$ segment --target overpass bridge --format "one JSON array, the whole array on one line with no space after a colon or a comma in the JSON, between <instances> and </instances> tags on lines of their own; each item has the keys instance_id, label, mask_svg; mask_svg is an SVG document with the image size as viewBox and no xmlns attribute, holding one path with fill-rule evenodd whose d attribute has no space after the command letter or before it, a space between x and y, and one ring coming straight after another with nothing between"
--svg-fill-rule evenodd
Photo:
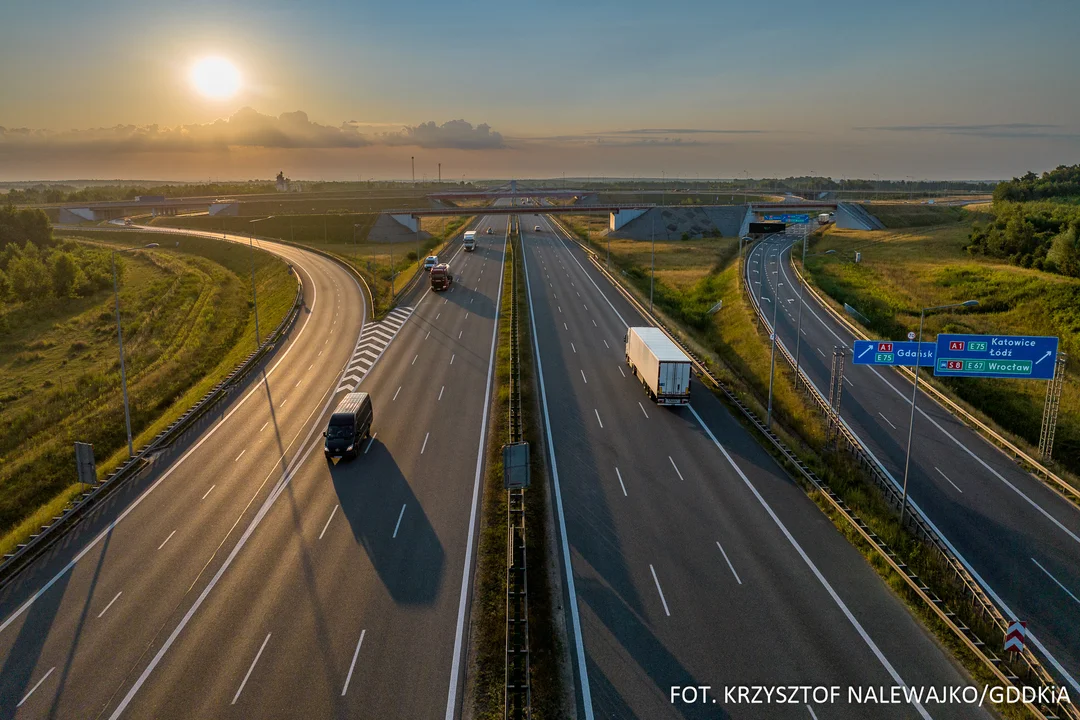
<instances>
[{"instance_id":1,"label":"overpass bridge","mask_svg":"<svg viewBox=\"0 0 1080 720\"><path fill-rule=\"evenodd\" d=\"M461 208L457 207L449 207L430 209L414 209L388 210L383 212L411 230L416 231L419 218L435 216L451 216L553 214L579 214L608 213L610 217L609 227L614 231L656 206L651 203L629 203L624 204L551 205L539 206L494 206Z\"/></svg>"}]
</instances>

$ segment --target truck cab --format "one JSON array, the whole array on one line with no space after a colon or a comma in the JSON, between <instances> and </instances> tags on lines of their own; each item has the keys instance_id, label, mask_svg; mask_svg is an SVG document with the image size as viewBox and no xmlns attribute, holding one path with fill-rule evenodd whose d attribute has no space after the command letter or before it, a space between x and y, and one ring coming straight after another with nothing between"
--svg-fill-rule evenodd
<instances>
[{"instance_id":1,"label":"truck cab","mask_svg":"<svg viewBox=\"0 0 1080 720\"><path fill-rule=\"evenodd\" d=\"M433 291L439 291L447 289L452 285L453 279L449 265L444 262L433 267L430 272L430 277L431 287Z\"/></svg>"},{"instance_id":2,"label":"truck cab","mask_svg":"<svg viewBox=\"0 0 1080 720\"><path fill-rule=\"evenodd\" d=\"M466 251L474 251L476 246L476 231L468 231L464 233L463 248Z\"/></svg>"}]
</instances>

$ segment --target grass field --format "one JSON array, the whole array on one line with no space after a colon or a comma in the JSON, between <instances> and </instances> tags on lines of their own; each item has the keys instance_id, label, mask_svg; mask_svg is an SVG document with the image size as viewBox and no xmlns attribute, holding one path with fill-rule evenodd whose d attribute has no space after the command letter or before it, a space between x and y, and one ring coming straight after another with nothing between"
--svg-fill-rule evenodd
<instances>
[{"instance_id":1,"label":"grass field","mask_svg":"<svg viewBox=\"0 0 1080 720\"><path fill-rule=\"evenodd\" d=\"M836 248L837 255L815 258L807 263L813 281L838 303L849 303L869 319L868 332L883 338L902 339L908 330L917 330L920 308L977 299L981 305L964 311L928 315L924 335L931 340L940 332L1051 335L1061 337L1060 349L1074 359L1080 350L1080 280L1011 265L983 256L971 256L964 251L971 222L960 222L922 229L881 232L830 229L811 247L814 253ZM937 379L968 404L1017 437L1037 446L1046 388L1046 384L1035 380ZM1068 363L1053 457L1069 471L1080 474L1080 388L1077 384L1080 367L1073 359ZM857 265L850 261L855 250L862 252L862 262Z\"/></svg>"},{"instance_id":2,"label":"grass field","mask_svg":"<svg viewBox=\"0 0 1080 720\"><path fill-rule=\"evenodd\" d=\"M0 552L7 552L40 522L34 512L75 492L74 441L93 442L100 478L121 463L127 454L120 381L113 295L110 288L87 297L4 307L4 333L0 335L0 534ZM255 348L250 279L252 257L248 248L218 241L182 238L178 247L168 242L158 249L126 254L117 261L123 268L120 301L135 448L149 440L199 398ZM297 287L284 262L261 251L255 255L261 329L264 334L277 325L291 306ZM97 246L128 247L161 241L161 235L119 233L63 234Z\"/></svg>"},{"instance_id":3,"label":"grass field","mask_svg":"<svg viewBox=\"0 0 1080 720\"><path fill-rule=\"evenodd\" d=\"M972 212L965 208L956 206L930 205L919 203L863 203L862 207L876 217L888 228L928 227L950 223L965 223L972 218Z\"/></svg>"},{"instance_id":4,"label":"grass field","mask_svg":"<svg viewBox=\"0 0 1080 720\"><path fill-rule=\"evenodd\" d=\"M348 262L365 276L376 296L376 317L391 308L390 283L393 269L395 292L400 291L414 274L417 262L417 244L413 242L373 243L367 241L368 234L378 215L372 212L359 213L323 213L312 215L280 215L263 218L194 216L164 217L155 219L152 224L208 231L226 231L231 233L248 234L254 229L256 236L286 240L331 253ZM466 217L424 217L421 222L421 230L431 236L420 242L419 255L421 259L459 231L472 218Z\"/></svg>"}]
</instances>

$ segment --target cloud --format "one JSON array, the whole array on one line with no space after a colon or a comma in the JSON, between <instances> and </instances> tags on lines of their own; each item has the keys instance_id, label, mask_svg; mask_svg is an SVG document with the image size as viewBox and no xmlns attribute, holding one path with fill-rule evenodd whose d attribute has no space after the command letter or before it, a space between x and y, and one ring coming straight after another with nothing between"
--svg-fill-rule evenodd
<instances>
[{"instance_id":1,"label":"cloud","mask_svg":"<svg viewBox=\"0 0 1080 720\"><path fill-rule=\"evenodd\" d=\"M990 138L1041 138L1068 139L1080 137L1077 133L1061 132L1062 126L1050 124L1022 123L990 123L986 124L927 124L884 126L863 126L851 128L856 131L874 131L920 133L933 133Z\"/></svg>"},{"instance_id":2,"label":"cloud","mask_svg":"<svg viewBox=\"0 0 1080 720\"><path fill-rule=\"evenodd\" d=\"M205 124L193 124L174 127L123 125L95 129L60 131L0 128L0 152L38 151L175 152L194 152L212 150L224 150L230 147L288 148L352 148L366 146L371 142L349 124L336 127L311 122L306 113L300 111L284 113L277 117L262 114L250 108L243 108L229 118Z\"/></svg>"},{"instance_id":3,"label":"cloud","mask_svg":"<svg viewBox=\"0 0 1080 720\"><path fill-rule=\"evenodd\" d=\"M642 128L644 129L612 130L588 133L590 135L639 135L660 134L673 135L696 134L763 134L768 131L762 130L721 129L682 128Z\"/></svg>"},{"instance_id":4,"label":"cloud","mask_svg":"<svg viewBox=\"0 0 1080 720\"><path fill-rule=\"evenodd\" d=\"M412 145L428 149L463 149L468 150L491 149L501 149L505 147L502 134L492 131L489 125L483 124L475 126L465 120L457 119L438 125L433 121L414 126L407 126L398 132L381 134L378 140L390 146Z\"/></svg>"},{"instance_id":5,"label":"cloud","mask_svg":"<svg viewBox=\"0 0 1080 720\"><path fill-rule=\"evenodd\" d=\"M491 149L504 147L502 136L484 123L475 127L463 120L453 120L440 125L430 122L415 126L407 126L396 132L363 134L361 122L353 121L334 126L312 122L304 111L286 112L274 118L246 106L228 118L204 124L192 124L173 127L125 125L92 129L59 131L0 127L0 158L28 158L70 154L179 153L224 152L232 148L250 148L280 150L304 149L315 150L359 148L379 144L390 146L413 145L426 148Z\"/></svg>"}]
</instances>

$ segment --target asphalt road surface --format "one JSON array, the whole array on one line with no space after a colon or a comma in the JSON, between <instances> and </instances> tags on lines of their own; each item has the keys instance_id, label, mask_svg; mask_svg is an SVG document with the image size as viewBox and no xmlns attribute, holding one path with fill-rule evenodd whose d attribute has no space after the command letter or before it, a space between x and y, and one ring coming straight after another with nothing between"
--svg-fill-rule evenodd
<instances>
[{"instance_id":1,"label":"asphalt road surface","mask_svg":"<svg viewBox=\"0 0 1080 720\"><path fill-rule=\"evenodd\" d=\"M578 246L561 238L547 217L522 215L524 256L550 464L555 468L556 514L567 578L570 638L581 718L601 718L946 718L983 716L980 709L961 705L854 705L846 703L747 704L726 700L724 688L755 685L840 686L846 701L848 687L966 685L966 677L888 589L862 557L713 395L695 381L689 408L662 408L653 404L625 364L623 339L627 325L648 324L592 266ZM671 686L711 685L710 701L671 702Z\"/></svg>"},{"instance_id":2,"label":"asphalt road surface","mask_svg":"<svg viewBox=\"0 0 1080 720\"><path fill-rule=\"evenodd\" d=\"M496 228L493 235L480 234L477 251L453 257L454 291L435 294L421 285L393 318L364 332L364 297L354 279L337 264L309 252L265 241L263 246L292 262L304 280L304 311L267 367L180 448L166 455L0 594L0 717L454 717L460 705L461 671L475 536L482 442L490 384L506 217L491 217L479 224ZM356 460L334 464L323 458L321 431L334 404L356 382L357 368L368 369L356 388L373 394L375 435Z\"/></svg>"},{"instance_id":3,"label":"asphalt road surface","mask_svg":"<svg viewBox=\"0 0 1080 720\"><path fill-rule=\"evenodd\" d=\"M1028 641L1034 644L1051 672L1068 685L1073 697L1080 693L1080 511L1015 464L1012 460L922 392L917 401L909 478L909 499L927 516L1007 616L1028 621ZM896 481L902 482L913 384L896 370L854 365L848 352L841 415ZM780 236L755 245L748 253L746 273L768 316L772 317L771 300L779 294L778 325L780 342L794 355L799 308L799 286L790 264L791 239ZM803 313L800 364L820 390L828 387L833 347L852 347L853 337L807 294Z\"/></svg>"}]
</instances>

